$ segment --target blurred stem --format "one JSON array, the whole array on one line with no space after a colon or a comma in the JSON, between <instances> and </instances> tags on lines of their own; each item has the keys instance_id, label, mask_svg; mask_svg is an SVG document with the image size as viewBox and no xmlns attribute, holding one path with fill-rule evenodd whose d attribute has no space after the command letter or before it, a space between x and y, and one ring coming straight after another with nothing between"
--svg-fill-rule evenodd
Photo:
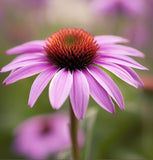
<instances>
[{"instance_id":1,"label":"blurred stem","mask_svg":"<svg viewBox=\"0 0 153 160\"><path fill-rule=\"evenodd\" d=\"M77 136L78 130L78 121L74 114L70 100L69 99L70 111L70 132L71 138L72 150L72 154L73 160L80 160L80 153L78 145L77 137L79 136Z\"/></svg>"},{"instance_id":2,"label":"blurred stem","mask_svg":"<svg viewBox=\"0 0 153 160\"><path fill-rule=\"evenodd\" d=\"M95 124L94 126L97 116L97 110L94 108L90 108L90 111L89 109L86 117L86 123L85 125L87 126L86 135L87 135L86 137L85 152L85 157L84 155L85 159L84 157L85 160L89 160L91 156L90 157L92 150L91 152L92 144L92 139L94 128Z\"/></svg>"}]
</instances>

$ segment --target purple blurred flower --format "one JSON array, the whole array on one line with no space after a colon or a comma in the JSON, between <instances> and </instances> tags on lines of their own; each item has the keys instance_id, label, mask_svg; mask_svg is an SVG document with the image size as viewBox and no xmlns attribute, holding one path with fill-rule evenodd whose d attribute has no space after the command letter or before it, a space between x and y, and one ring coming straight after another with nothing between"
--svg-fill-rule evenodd
<instances>
[{"instance_id":1,"label":"purple blurred flower","mask_svg":"<svg viewBox=\"0 0 153 160\"><path fill-rule=\"evenodd\" d=\"M3 4L5 4L5 7L7 4L9 8L9 4L10 5L14 7L17 6L24 7L28 7L30 10L30 8L37 9L44 8L42 7L46 6L49 1L50 0L2 0Z\"/></svg>"},{"instance_id":2,"label":"purple blurred flower","mask_svg":"<svg viewBox=\"0 0 153 160\"><path fill-rule=\"evenodd\" d=\"M36 31L36 26L39 27L44 24L46 24L42 22L47 22L47 14L48 10L50 7L50 1L48 0L1 0L0 3L0 29L1 27L0 34L3 40L4 39L8 39L6 40L14 43L17 42L26 41L27 39L31 39L36 34L37 30Z\"/></svg>"},{"instance_id":3,"label":"purple blurred flower","mask_svg":"<svg viewBox=\"0 0 153 160\"><path fill-rule=\"evenodd\" d=\"M112 15L120 14L125 15L131 15L129 16L137 15L135 16L140 15L144 12L145 6L144 0L133 0L135 1L131 0L98 0L94 1L92 5L93 5L94 8L97 13L106 13Z\"/></svg>"},{"instance_id":4,"label":"purple blurred flower","mask_svg":"<svg viewBox=\"0 0 153 160\"><path fill-rule=\"evenodd\" d=\"M111 113L115 113L115 108L110 96L111 96L121 109L124 110L124 104L122 95L119 89L115 83L100 67L102 67L110 71L120 78L124 81L137 88L139 85L143 86L142 82L132 68L144 70L147 69L128 56L144 57L144 54L137 50L126 46L115 44L116 43L127 42L126 39L116 36L93 36L83 30L77 29L63 29L51 35L47 40L40 40L28 42L8 50L6 53L10 55L13 54L23 53L17 57L9 64L2 68L1 72L7 72L13 70L8 77L2 82L8 85L17 81L34 75L40 73L33 83L30 93L28 105L32 107L46 86L51 81L49 88L49 97L51 105L55 109L59 109L70 94L70 99L75 116L79 119L83 119L88 105L89 95L102 107L107 111Z\"/></svg>"},{"instance_id":5,"label":"purple blurred flower","mask_svg":"<svg viewBox=\"0 0 153 160\"><path fill-rule=\"evenodd\" d=\"M147 44L148 44L149 37L149 33L148 32L147 27L146 27L142 24L134 24L136 25L128 26L128 27L124 29L123 33L124 37L127 37L130 41L130 43L134 46L139 48L143 47Z\"/></svg>"},{"instance_id":6,"label":"purple blurred flower","mask_svg":"<svg viewBox=\"0 0 153 160\"><path fill-rule=\"evenodd\" d=\"M40 22L38 23L42 25L42 22L47 19L46 14L48 9L50 9L50 0L1 0L2 2L2 7L5 13L5 18L7 18L7 20L11 22L14 16L15 18L13 22L16 22L14 21L18 20L17 23L21 23L25 21L29 21L27 23L29 22L29 25L35 24L36 25L37 23L35 22ZM31 21L31 24L30 23ZM12 26L12 23L11 24Z\"/></svg>"},{"instance_id":7,"label":"purple blurred flower","mask_svg":"<svg viewBox=\"0 0 153 160\"><path fill-rule=\"evenodd\" d=\"M71 146L71 141L69 133L69 129L68 125L69 121L67 116L61 113L56 113L54 114L42 115L33 117L25 121L16 128L14 136L15 136L13 146L13 150L20 155L27 157L31 159L45 159L47 158L51 155L55 155L61 151ZM82 131L79 131L78 137L78 141L80 146L83 146L84 140L84 135Z\"/></svg>"}]
</instances>

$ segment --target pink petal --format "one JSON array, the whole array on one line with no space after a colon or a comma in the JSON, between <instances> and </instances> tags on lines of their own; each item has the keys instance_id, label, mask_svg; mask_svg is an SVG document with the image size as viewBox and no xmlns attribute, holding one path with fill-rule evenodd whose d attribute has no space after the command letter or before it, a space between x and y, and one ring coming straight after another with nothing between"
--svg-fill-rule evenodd
<instances>
[{"instance_id":1,"label":"pink petal","mask_svg":"<svg viewBox=\"0 0 153 160\"><path fill-rule=\"evenodd\" d=\"M118 65L128 72L135 81L142 87L144 86L143 83L137 74L134 70L126 66L120 65Z\"/></svg>"},{"instance_id":2,"label":"pink petal","mask_svg":"<svg viewBox=\"0 0 153 160\"><path fill-rule=\"evenodd\" d=\"M123 97L119 89L112 79L103 71L99 68L95 66L89 66L88 69L88 71L98 82L108 93L116 102L121 109L122 109L123 111L124 107Z\"/></svg>"},{"instance_id":3,"label":"pink petal","mask_svg":"<svg viewBox=\"0 0 153 160\"><path fill-rule=\"evenodd\" d=\"M37 74L50 67L50 64L43 63L41 64L33 65L26 67L20 68L11 73L4 81L3 83L7 83L5 84L8 85L17 81L21 79L23 79L34 75Z\"/></svg>"},{"instance_id":4,"label":"pink petal","mask_svg":"<svg viewBox=\"0 0 153 160\"><path fill-rule=\"evenodd\" d=\"M96 40L98 44L105 44L120 43L126 43L129 41L127 39L117 36L107 35L105 36L96 36L95 35L94 40Z\"/></svg>"},{"instance_id":5,"label":"pink petal","mask_svg":"<svg viewBox=\"0 0 153 160\"><path fill-rule=\"evenodd\" d=\"M110 55L119 56L123 56L121 55L125 56L123 55L127 56L131 56L140 57L139 55L134 54L130 52L128 52L124 50L117 50L110 49L106 50L102 51L102 50L97 52L98 55L104 55L105 56L109 55L112 56Z\"/></svg>"},{"instance_id":6,"label":"pink petal","mask_svg":"<svg viewBox=\"0 0 153 160\"><path fill-rule=\"evenodd\" d=\"M102 62L96 62L98 63L94 63L101 66L110 71L120 78L127 83L137 88L138 86L137 82L136 82L133 78L126 70L119 66L115 64Z\"/></svg>"},{"instance_id":7,"label":"pink petal","mask_svg":"<svg viewBox=\"0 0 153 160\"><path fill-rule=\"evenodd\" d=\"M33 107L33 106L38 98L45 88L49 82L52 78L55 73L57 72L57 68L53 67L50 67L50 68L44 71L38 75L33 84L31 88L30 94L29 97L28 105L31 107Z\"/></svg>"},{"instance_id":8,"label":"pink petal","mask_svg":"<svg viewBox=\"0 0 153 160\"><path fill-rule=\"evenodd\" d=\"M6 51L6 54L12 55L11 54L25 53L30 52L28 53L33 52L40 52L44 51L43 45L44 47L45 45L45 41L43 40L34 40L36 41L31 41L18 46L12 48Z\"/></svg>"},{"instance_id":9,"label":"pink petal","mask_svg":"<svg viewBox=\"0 0 153 160\"><path fill-rule=\"evenodd\" d=\"M31 54L32 53L27 53L19 55L15 58L13 60L11 63L15 63L20 62L25 60L29 60L37 58L46 57L47 58L44 53L36 53L38 52Z\"/></svg>"},{"instance_id":10,"label":"pink petal","mask_svg":"<svg viewBox=\"0 0 153 160\"><path fill-rule=\"evenodd\" d=\"M94 77L92 76L86 71L84 71L84 75L86 76L89 86L90 94L95 101L103 108L107 111L111 113L114 113L115 111L114 105L111 100L108 94L104 89L95 79L96 78L92 78Z\"/></svg>"},{"instance_id":11,"label":"pink petal","mask_svg":"<svg viewBox=\"0 0 153 160\"><path fill-rule=\"evenodd\" d=\"M102 54L101 59L106 62L110 62L123 65L126 66L132 67L138 69L144 70L148 70L148 69L137 62L133 59L129 57L125 56L121 56L109 55L105 56L103 55Z\"/></svg>"},{"instance_id":12,"label":"pink petal","mask_svg":"<svg viewBox=\"0 0 153 160\"><path fill-rule=\"evenodd\" d=\"M55 75L51 82L49 89L49 96L50 102L53 108L55 109L59 109L62 105L68 96L69 95L72 84L73 79L72 77L72 73L71 75L70 71L65 71L67 70L63 69L61 70L57 73Z\"/></svg>"},{"instance_id":13,"label":"pink petal","mask_svg":"<svg viewBox=\"0 0 153 160\"><path fill-rule=\"evenodd\" d=\"M48 59L45 57L41 57L37 58L28 60L26 60L19 62L14 62L16 63L12 62L2 68L0 72L7 72L11 70L13 70L17 68L24 67L37 64L46 63L47 63Z\"/></svg>"},{"instance_id":14,"label":"pink petal","mask_svg":"<svg viewBox=\"0 0 153 160\"><path fill-rule=\"evenodd\" d=\"M118 52L118 54L123 54L125 55L126 52L127 54L126 55L136 56L139 57L144 57L145 55L143 53L136 49L126 46L119 45L113 44L104 44L106 45L101 45L99 50L103 51L107 53L106 51L110 52L111 53L112 51L112 55L114 52L114 54ZM122 52L123 50L123 53Z\"/></svg>"},{"instance_id":15,"label":"pink petal","mask_svg":"<svg viewBox=\"0 0 153 160\"><path fill-rule=\"evenodd\" d=\"M78 70L73 72L73 82L70 94L70 98L72 106L74 113L78 120L83 119L84 116L87 108L89 97L89 86L86 78L82 72Z\"/></svg>"}]
</instances>

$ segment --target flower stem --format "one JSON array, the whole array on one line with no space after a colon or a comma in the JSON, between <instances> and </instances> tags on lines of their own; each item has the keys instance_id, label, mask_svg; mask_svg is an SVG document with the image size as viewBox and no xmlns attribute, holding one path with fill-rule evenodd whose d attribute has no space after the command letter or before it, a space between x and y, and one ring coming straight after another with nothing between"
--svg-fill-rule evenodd
<instances>
[{"instance_id":1,"label":"flower stem","mask_svg":"<svg viewBox=\"0 0 153 160\"><path fill-rule=\"evenodd\" d=\"M70 100L69 99L70 111L70 133L71 137L72 149L72 154L73 160L79 160L80 158L80 153L78 145L77 137L79 136L77 136L78 130L78 121L74 114Z\"/></svg>"}]
</instances>

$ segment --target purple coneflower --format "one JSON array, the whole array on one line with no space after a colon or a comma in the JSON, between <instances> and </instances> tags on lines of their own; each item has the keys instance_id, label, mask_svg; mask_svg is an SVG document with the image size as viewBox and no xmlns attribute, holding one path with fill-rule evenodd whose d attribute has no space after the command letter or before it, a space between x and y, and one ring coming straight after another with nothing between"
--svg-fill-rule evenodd
<instances>
[{"instance_id":1,"label":"purple coneflower","mask_svg":"<svg viewBox=\"0 0 153 160\"><path fill-rule=\"evenodd\" d=\"M53 34L46 40L38 40L25 43L11 49L6 52L8 55L22 53L22 54L17 57L9 64L2 68L1 72L6 72L12 70L9 76L2 82L7 85L11 84L21 79L40 73L33 83L30 93L28 105L32 107L46 86L50 81L49 90L49 98L51 105L54 109L59 109L67 98L69 96L75 116L79 119L83 119L88 105L89 95L103 108L110 113L115 113L115 108L111 98L115 101L122 110L124 109L123 97L118 87L105 71L102 68L109 70L124 81L137 88L139 85L143 86L142 82L132 68L144 70L147 69L128 56L144 57L144 54L137 50L126 46L120 45L115 43L127 42L127 40L121 37L108 35L102 36L94 36L81 29L63 29Z\"/></svg>"},{"instance_id":2,"label":"purple coneflower","mask_svg":"<svg viewBox=\"0 0 153 160\"><path fill-rule=\"evenodd\" d=\"M13 149L16 153L31 159L47 159L50 155L54 156L58 154L61 151L71 146L71 141L70 137L68 123L69 125L69 120L67 116L65 114L61 113L54 113L56 114L41 115L30 118L26 120L18 126L15 130L14 136ZM79 146L83 146L84 140L84 136L83 131L79 130L78 138Z\"/></svg>"}]
</instances>

